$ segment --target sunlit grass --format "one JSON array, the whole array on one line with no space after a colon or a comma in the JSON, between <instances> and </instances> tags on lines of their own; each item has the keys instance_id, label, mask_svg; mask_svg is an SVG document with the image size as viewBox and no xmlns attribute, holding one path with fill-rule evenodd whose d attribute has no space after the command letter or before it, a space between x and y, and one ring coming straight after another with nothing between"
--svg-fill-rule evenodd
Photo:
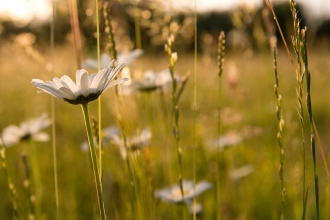
<instances>
[{"instance_id":1,"label":"sunlit grass","mask_svg":"<svg viewBox=\"0 0 330 220\"><path fill-rule=\"evenodd\" d=\"M221 98L221 112L225 120L221 121L221 134L236 133L242 135L242 141L221 151L219 163L217 159L217 149L209 145L210 141L218 137L217 123L218 113L218 73L217 58L210 55L209 59L203 59L202 54L196 62L192 54L180 55L174 70L181 76L194 71L195 64L197 68L196 80L197 89L195 94L193 81L188 81L180 99L180 145L184 153L181 169L177 161L176 143L172 132L173 116L171 116L172 109L171 84L164 93L164 100L160 99L159 90L145 94L137 91L130 96L121 96L119 108L123 129L127 137L132 137L147 126L151 126L152 136L150 145L137 152L130 152L128 161L122 158L119 147L110 141L103 146L102 164L103 168L103 197L108 219L180 219L182 215L182 207L160 201L153 196L154 191L178 182L178 170L182 169L182 176L186 179L192 179L195 171L196 181L206 180L214 186L195 200L203 205L203 212L196 219L215 219L218 214L216 208L217 203L216 186L218 181L217 168L220 176L219 186L221 190L220 203L221 219L279 219L281 211L280 182L278 177L279 151L276 138L277 124L275 108L276 102L273 91L274 77L269 65L272 59L271 55L255 53L250 57L227 49L222 79ZM82 141L86 141L82 114L77 114L79 107L55 100L58 171L59 207L62 219L94 219L97 213L97 199L94 187L90 156L79 148ZM16 42L7 42L0 48L2 81L0 88L1 99L0 108L1 127L11 124L17 124L27 118L45 112L51 112L48 95L36 93L36 89L30 83L32 78L50 78L46 63L39 62L28 54L23 46ZM277 59L283 106L283 117L286 123L283 139L285 146L285 186L288 193L285 205L285 219L300 219L302 211L302 189L301 131L296 110L296 80L292 72L292 67L284 49L279 48ZM310 48L308 67L312 72L313 116L322 141L326 143L330 140L328 136L329 114L326 110L330 107L325 97L330 95L327 91L330 73L329 54L320 48ZM55 215L54 176L51 143L34 143L38 160L43 197L41 209L47 220ZM6 154L19 200L25 213L28 207L23 181L25 177L24 168L21 158L22 146L14 146L6 150ZM58 77L66 74L73 77L76 70L74 54L71 44L54 46L54 75ZM134 77L149 69L157 72L167 68L169 61L165 54L150 55L146 53L128 67ZM113 90L102 95L102 126L117 125L117 105ZM3 190L0 199L0 217L10 218L13 212L10 194L4 172L0 172L0 186ZM327 215L325 192L328 178L317 151L316 156L318 167L320 198L320 216ZM306 184L312 194L313 172L312 155L306 152ZM308 196L306 219L316 219L315 201L313 196ZM96 117L98 113L98 103L90 103L90 114ZM254 167L246 176L238 174L244 166ZM51 51L44 48L41 52L46 60L51 60ZM192 150L194 144L196 138L197 148ZM197 111L194 117L194 103ZM216 55L216 46L212 52ZM128 170L127 161L131 164ZM165 107L168 114L164 114ZM268 59L269 63L263 62Z\"/></svg>"}]
</instances>

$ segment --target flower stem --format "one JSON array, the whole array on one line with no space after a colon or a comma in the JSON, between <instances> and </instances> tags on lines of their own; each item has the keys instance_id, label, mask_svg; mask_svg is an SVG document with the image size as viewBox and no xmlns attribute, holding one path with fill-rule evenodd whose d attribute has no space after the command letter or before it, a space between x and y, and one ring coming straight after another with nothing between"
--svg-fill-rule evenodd
<instances>
[{"instance_id":1,"label":"flower stem","mask_svg":"<svg viewBox=\"0 0 330 220\"><path fill-rule=\"evenodd\" d=\"M282 136L284 125L284 120L282 114L282 97L279 92L279 84L277 68L277 63L276 48L275 46L273 50L274 64L275 84L274 89L277 102L276 112L278 121L278 130L277 137L278 143L280 150L280 158L279 175L280 179L281 195L281 207L282 209L280 218L281 220L285 219L285 204L286 190L284 186L284 172L283 174L284 166L284 156L283 141Z\"/></svg>"},{"instance_id":2,"label":"flower stem","mask_svg":"<svg viewBox=\"0 0 330 220\"><path fill-rule=\"evenodd\" d=\"M41 206L42 192L42 188L41 184L40 175L38 167L38 163L36 153L35 147L32 141L30 139L29 148L29 153L31 164L33 178L35 191L35 217L38 218L41 216Z\"/></svg>"},{"instance_id":3,"label":"flower stem","mask_svg":"<svg viewBox=\"0 0 330 220\"><path fill-rule=\"evenodd\" d=\"M101 121L102 117L101 108L101 98L99 98L98 101L98 125L99 129L98 136L98 154L99 166L98 173L99 171L99 176L102 176L102 152L101 129L101 125L102 127ZM97 53L98 69L98 73L100 70L100 30L99 17L98 0L95 0L96 21L97 35ZM101 189L102 191L102 185L100 185ZM94 145L93 139L90 140L93 142ZM101 182L101 177L100 180Z\"/></svg>"},{"instance_id":4,"label":"flower stem","mask_svg":"<svg viewBox=\"0 0 330 220\"><path fill-rule=\"evenodd\" d=\"M170 63L169 70L172 80L172 102L174 118L173 132L176 142L177 155L178 159L179 167L179 184L182 197L182 201L184 201L184 196L183 181L182 174L183 176L182 155L182 148L180 147L180 143L179 122L179 108L178 104L179 96L180 93L177 94L177 80L175 79L174 72L174 68L176 64L178 57L177 58L177 53L173 53L172 48L174 40L174 36L172 34L168 39L167 45L166 43L165 46L165 51L170 59ZM186 219L185 212L186 212L185 208L182 209L183 213L183 218L181 219Z\"/></svg>"},{"instance_id":5,"label":"flower stem","mask_svg":"<svg viewBox=\"0 0 330 220\"><path fill-rule=\"evenodd\" d=\"M60 220L59 203L58 180L57 167L57 153L56 136L55 117L56 119L55 110L55 103L53 95L51 98L51 103L52 133L52 146L53 156L54 184L55 196L56 216L56 220ZM50 38L51 58L51 63L53 67L55 62L54 60L55 56L54 47L55 41L54 36L55 38L55 21L56 5L55 0L52 0L52 15L50 27ZM52 77L54 77L54 68L53 69L52 67L51 72ZM76 56L78 57L78 53Z\"/></svg>"},{"instance_id":6,"label":"flower stem","mask_svg":"<svg viewBox=\"0 0 330 220\"><path fill-rule=\"evenodd\" d=\"M218 85L218 116L217 127L218 137L220 137L221 131L221 93L222 75L224 66L225 44L225 34L222 30L219 35L218 44L218 74L219 78ZM221 142L217 141L217 155L216 160L217 168L216 189L216 193L217 193L216 197L217 209L216 207L217 220L221 220L221 195L220 190L221 186L220 184L221 180L220 169L220 143Z\"/></svg>"},{"instance_id":7,"label":"flower stem","mask_svg":"<svg viewBox=\"0 0 330 220\"><path fill-rule=\"evenodd\" d=\"M7 179L8 188L9 188L13 206L13 211L18 220L22 220L24 219L20 209L19 210L18 204L18 200L16 188L12 180L12 175L9 169L8 168L7 164L6 150L5 146L4 146L0 144L0 163L4 171L5 175ZM2 141L2 137L0 135L1 139Z\"/></svg>"},{"instance_id":8,"label":"flower stem","mask_svg":"<svg viewBox=\"0 0 330 220\"><path fill-rule=\"evenodd\" d=\"M88 107L88 103L83 103L85 104L81 104L83 112L86 129L89 144L90 148L91 157L95 181L97 192L98 203L100 215L102 220L105 220L106 218L103 200L102 194L101 181L99 171L97 158L96 151L93 140L92 132L90 122Z\"/></svg>"},{"instance_id":9,"label":"flower stem","mask_svg":"<svg viewBox=\"0 0 330 220\"><path fill-rule=\"evenodd\" d=\"M316 211L317 217L318 220L320 219L320 215L319 196L319 184L317 171L316 166L315 142L315 137L313 123L312 105L311 96L310 85L311 87L311 75L308 66L307 45L307 39L306 32L307 34L307 29L305 26L305 28L301 30L302 40L302 50L301 50L306 80L306 86L307 94L306 98L308 115L310 127L311 143L311 147L313 159L314 176L315 192Z\"/></svg>"}]
</instances>

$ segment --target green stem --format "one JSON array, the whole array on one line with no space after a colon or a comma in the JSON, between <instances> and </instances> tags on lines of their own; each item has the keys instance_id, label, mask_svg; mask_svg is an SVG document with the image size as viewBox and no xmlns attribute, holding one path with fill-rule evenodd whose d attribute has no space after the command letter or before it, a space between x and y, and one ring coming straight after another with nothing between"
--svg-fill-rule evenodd
<instances>
[{"instance_id":1,"label":"green stem","mask_svg":"<svg viewBox=\"0 0 330 220\"><path fill-rule=\"evenodd\" d=\"M83 103L85 104L81 104L84 117L84 118L88 140L90 148L92 164L93 167L94 177L97 193L98 203L100 215L102 220L106 219L105 211L102 194L101 180L99 171L97 158L96 151L94 144L92 132L90 122L88 107L88 103Z\"/></svg>"},{"instance_id":2,"label":"green stem","mask_svg":"<svg viewBox=\"0 0 330 220\"><path fill-rule=\"evenodd\" d=\"M24 219L20 209L19 210L18 203L17 192L12 180L11 174L7 166L6 150L5 146L4 146L0 144L0 159L1 165L4 171L5 175L7 179L8 188L9 188L13 206L13 210L15 215L17 218L17 219L22 220ZM2 140L2 137L1 138Z\"/></svg>"},{"instance_id":3,"label":"green stem","mask_svg":"<svg viewBox=\"0 0 330 220\"><path fill-rule=\"evenodd\" d=\"M221 218L221 213L220 206L221 208L220 201L220 195L221 197L220 190L220 177L221 179L220 170L220 141L217 141L217 158L216 156L217 164L217 170L216 186L217 200L216 198L217 205L216 209L217 215L217 219L220 220ZM221 103L221 76L219 77L218 92L218 132L218 136L220 139L221 131Z\"/></svg>"},{"instance_id":4,"label":"green stem","mask_svg":"<svg viewBox=\"0 0 330 220\"><path fill-rule=\"evenodd\" d=\"M57 164L57 150L56 139L55 118L55 105L54 98L52 95L51 100L51 108L52 128L52 142L53 160L54 180L55 199L56 213L56 220L60 220L59 205L59 200L58 185ZM54 60L55 56L54 46L55 42L54 38L55 34L55 15L56 5L55 0L52 0L52 18L50 26L50 37L51 57L51 63L53 67L55 62ZM52 67L51 72L52 77L54 77L54 67L53 69Z\"/></svg>"},{"instance_id":5,"label":"green stem","mask_svg":"<svg viewBox=\"0 0 330 220\"><path fill-rule=\"evenodd\" d=\"M196 150L197 145L196 140L196 117L197 89L197 33L197 0L195 0L194 9L194 101L193 103L194 107L193 112L193 141L194 145L193 154L193 174L194 190L194 194L196 194L195 186L196 182ZM193 220L196 220L196 213L195 208L194 208L193 215ZM193 207L195 207L196 207L196 198L194 198L193 201Z\"/></svg>"},{"instance_id":6,"label":"green stem","mask_svg":"<svg viewBox=\"0 0 330 220\"><path fill-rule=\"evenodd\" d=\"M99 171L99 176L102 176L102 152L101 129L101 115L102 117L101 110L101 98L99 98L98 101L98 125L99 129L98 136L98 153L99 166L98 173ZM95 0L96 19L97 37L97 53L98 69L98 73L100 70L100 30L99 17L98 0ZM100 186L102 190L102 185L100 185Z\"/></svg>"},{"instance_id":7,"label":"green stem","mask_svg":"<svg viewBox=\"0 0 330 220\"><path fill-rule=\"evenodd\" d=\"M136 46L139 50L140 49L142 48L141 39L140 25L139 18L140 20L139 15L137 1L135 1L134 6L135 11L134 15L135 29L136 42Z\"/></svg>"},{"instance_id":8,"label":"green stem","mask_svg":"<svg viewBox=\"0 0 330 220\"><path fill-rule=\"evenodd\" d=\"M311 75L308 66L307 45L307 35L306 37L307 28L301 30L302 40L302 50L301 50L305 73L306 81L306 87L307 93L306 98L308 115L310 127L311 143L311 147L313 159L314 176L315 192L316 207L317 217L318 220L320 219L319 208L319 184L317 171L316 166L315 142L315 140L313 122L312 106L311 95Z\"/></svg>"},{"instance_id":9,"label":"green stem","mask_svg":"<svg viewBox=\"0 0 330 220\"><path fill-rule=\"evenodd\" d=\"M30 139L29 148L29 153L31 164L33 177L35 192L35 197L36 195L35 202L35 211L36 218L39 218L41 214L41 205L42 193L40 175L38 167L38 163L36 154L35 147L32 141Z\"/></svg>"}]
</instances>

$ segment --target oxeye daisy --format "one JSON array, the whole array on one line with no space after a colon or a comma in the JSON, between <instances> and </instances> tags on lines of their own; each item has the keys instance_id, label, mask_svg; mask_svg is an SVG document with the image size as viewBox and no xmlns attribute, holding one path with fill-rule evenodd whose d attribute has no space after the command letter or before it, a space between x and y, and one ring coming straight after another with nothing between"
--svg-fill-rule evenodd
<instances>
[{"instance_id":1,"label":"oxeye daisy","mask_svg":"<svg viewBox=\"0 0 330 220\"><path fill-rule=\"evenodd\" d=\"M47 93L67 102L76 105L80 104L82 108L90 150L95 183L97 195L100 216L102 220L106 219L105 211L102 193L101 180L99 169L99 165L96 154L96 150L94 144L90 120L88 106L89 102L95 100L105 91L111 87L124 82L129 79L123 78L112 81L114 79L124 66L124 64L119 64L116 68L114 65L114 59L106 68L104 68L96 74L91 74L89 77L86 70L82 69L76 72L76 82L73 82L70 77L65 75L60 78L53 78L53 81L45 81L38 79L33 79L32 83L43 92Z\"/></svg>"},{"instance_id":2,"label":"oxeye daisy","mask_svg":"<svg viewBox=\"0 0 330 220\"><path fill-rule=\"evenodd\" d=\"M49 136L47 133L40 131L43 129L47 127L51 124L51 119L49 118L47 113L43 113L40 117L28 119L27 120L22 122L19 126L15 125L10 125L6 127L3 131L2 136L2 140L0 143L5 146L8 147L15 145L22 141L27 140L31 140L29 139L36 141L45 142L49 140Z\"/></svg>"},{"instance_id":3,"label":"oxeye daisy","mask_svg":"<svg viewBox=\"0 0 330 220\"><path fill-rule=\"evenodd\" d=\"M150 70L145 71L144 74L143 79L139 80L135 79L131 79L126 85L126 83L121 85L123 95L130 95L137 91L144 92L150 92L158 90L160 90L164 93L166 91L167 87L173 80L170 73L168 69L166 69L156 73L154 71ZM177 83L181 83L183 81L182 80L179 75L175 73L174 77Z\"/></svg>"},{"instance_id":4,"label":"oxeye daisy","mask_svg":"<svg viewBox=\"0 0 330 220\"><path fill-rule=\"evenodd\" d=\"M212 187L212 186L213 185L206 181L201 181L194 185L194 182L190 180L183 180L183 184L184 198L182 198L180 187L178 184L172 185L172 187L170 188L166 188L154 191L154 195L155 197L167 202L174 203L180 203L185 202L186 204L190 204L193 199L198 196L206 190Z\"/></svg>"},{"instance_id":5,"label":"oxeye daisy","mask_svg":"<svg viewBox=\"0 0 330 220\"><path fill-rule=\"evenodd\" d=\"M124 82L129 79L123 78L112 81L117 75L124 66L124 64L121 64L116 67L113 67L114 59L108 67L104 68L96 74L91 74L89 77L87 71L83 69L76 71L76 82L73 82L71 78L65 75L60 78L53 78L53 80L44 82L43 80L37 79L33 79L32 83L43 92L53 95L55 97L75 105L80 104L88 103L92 101L97 99L102 93L111 87Z\"/></svg>"}]
</instances>

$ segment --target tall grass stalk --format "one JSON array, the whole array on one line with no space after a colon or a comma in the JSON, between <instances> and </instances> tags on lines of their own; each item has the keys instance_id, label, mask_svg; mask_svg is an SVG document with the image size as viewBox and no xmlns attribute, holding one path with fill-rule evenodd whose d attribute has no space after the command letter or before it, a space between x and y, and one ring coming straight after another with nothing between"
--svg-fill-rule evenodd
<instances>
[{"instance_id":1,"label":"tall grass stalk","mask_svg":"<svg viewBox=\"0 0 330 220\"><path fill-rule=\"evenodd\" d=\"M140 22L140 12L138 6L138 0L135 0L134 3L134 18L135 30L136 46L139 49L143 48L142 47L141 39Z\"/></svg>"},{"instance_id":2,"label":"tall grass stalk","mask_svg":"<svg viewBox=\"0 0 330 220\"><path fill-rule=\"evenodd\" d=\"M102 176L103 172L102 165L102 136L101 132L102 124L102 118L101 103L101 99L99 96L98 101L98 125L99 129L98 138L98 152L99 170L99 174L101 178L101 183L102 181ZM98 69L98 73L100 70L100 28L99 15L99 11L98 0L95 0L96 21L97 39L97 51ZM101 185L101 191L102 189L102 183Z\"/></svg>"},{"instance_id":3,"label":"tall grass stalk","mask_svg":"<svg viewBox=\"0 0 330 220\"><path fill-rule=\"evenodd\" d=\"M71 30L73 38L74 49L75 53L77 68L80 69L81 63L81 45L80 32L78 15L77 4L77 0L69 0L70 16Z\"/></svg>"},{"instance_id":4,"label":"tall grass stalk","mask_svg":"<svg viewBox=\"0 0 330 220\"><path fill-rule=\"evenodd\" d=\"M18 201L17 192L16 188L13 182L13 179L12 174L9 168L8 167L8 163L6 155L6 147L2 137L2 129L0 125L0 137L1 141L0 146L0 159L1 165L6 177L9 190L13 206L13 211L16 218L21 220L25 219L23 216L21 209L19 207Z\"/></svg>"},{"instance_id":5,"label":"tall grass stalk","mask_svg":"<svg viewBox=\"0 0 330 220\"><path fill-rule=\"evenodd\" d=\"M180 143L179 122L179 109L178 105L177 86L177 82L174 75L174 69L177 62L178 57L176 52L173 52L173 49L174 37L172 34L168 39L167 45L166 43L165 46L165 51L167 54L169 58L170 62L169 69L172 80L172 101L173 111L174 117L173 132L176 142L177 155L178 159L179 169L179 184L181 192L182 199L184 202L184 196L183 181L182 177L183 173L182 158L182 148L180 147ZM186 209L185 205L182 205L183 217L184 220L186 217Z\"/></svg>"},{"instance_id":6,"label":"tall grass stalk","mask_svg":"<svg viewBox=\"0 0 330 220\"><path fill-rule=\"evenodd\" d=\"M116 60L117 60L117 55L116 46L114 38L113 31L111 23L111 19L110 8L108 2L105 2L103 6L103 13L105 24L105 32L107 39L107 45L106 47L108 50L110 57Z\"/></svg>"},{"instance_id":7,"label":"tall grass stalk","mask_svg":"<svg viewBox=\"0 0 330 220\"><path fill-rule=\"evenodd\" d=\"M194 15L194 63L194 92L193 111L193 144L194 142L193 151L193 178L194 186L196 185L196 152L197 148L196 139L196 119L197 91L197 43L197 17L197 0L195 0ZM193 220L196 220L196 211L197 210L193 209ZM193 207L196 207L196 196L193 200ZM196 194L195 186L194 189L194 193Z\"/></svg>"},{"instance_id":8,"label":"tall grass stalk","mask_svg":"<svg viewBox=\"0 0 330 220\"><path fill-rule=\"evenodd\" d=\"M140 219L140 214L138 206L139 202L137 192L135 172L133 171L137 169L134 164L134 161L131 161L131 157L129 155L130 150L127 144L127 138L122 119L122 117L119 110L121 105L121 100L118 91L118 85L115 88L115 99L116 107L117 121L120 132L124 141L124 146L126 150L127 154L125 160L126 168L128 176L128 182L130 190L131 201L133 201L133 214L135 218ZM113 59L117 60L117 56L116 43L114 38L113 29L111 23L111 17L110 8L107 2L103 6L103 14L105 22L105 32L107 39L107 48L110 55Z\"/></svg>"},{"instance_id":9,"label":"tall grass stalk","mask_svg":"<svg viewBox=\"0 0 330 220\"><path fill-rule=\"evenodd\" d=\"M30 160L31 168L34 186L35 200L35 218L37 219L41 217L41 213L42 195L42 186L40 176L39 168L38 163L35 146L32 140L29 140L28 146L29 154L28 153Z\"/></svg>"},{"instance_id":10,"label":"tall grass stalk","mask_svg":"<svg viewBox=\"0 0 330 220\"><path fill-rule=\"evenodd\" d=\"M302 59L304 67L304 71L306 78L306 85L307 97L306 95L307 107L308 115L310 128L311 142L311 147L313 159L314 180L315 188L316 212L317 214L317 219L320 219L319 208L319 187L317 170L316 165L315 144L315 139L313 123L312 107L311 94L310 88L311 82L311 77L310 72L308 66L307 42L306 38L307 38L306 34L307 30L307 28L301 30L302 41L301 43L302 47L301 49Z\"/></svg>"},{"instance_id":11,"label":"tall grass stalk","mask_svg":"<svg viewBox=\"0 0 330 220\"><path fill-rule=\"evenodd\" d=\"M278 129L277 138L280 151L280 157L279 174L280 178L281 198L281 205L282 209L281 214L281 220L285 219L285 206L286 190L284 186L284 176L283 172L284 168L284 153L282 136L284 125L284 120L282 114L282 97L279 92L279 83L277 69L277 54L276 47L274 47L273 52L274 64L275 84L274 89L277 102L276 113L278 121Z\"/></svg>"},{"instance_id":12,"label":"tall grass stalk","mask_svg":"<svg viewBox=\"0 0 330 220\"><path fill-rule=\"evenodd\" d=\"M217 127L218 137L220 137L221 133L221 87L222 77L224 65L225 45L225 33L222 31L219 36L218 43L218 78L219 76L218 85L218 116ZM220 190L221 186L220 185L221 181L220 170L220 143L221 142L217 141L217 168L216 189L217 195L216 199L217 203L216 211L217 215L217 219L220 220L221 218L221 195Z\"/></svg>"},{"instance_id":13,"label":"tall grass stalk","mask_svg":"<svg viewBox=\"0 0 330 220\"><path fill-rule=\"evenodd\" d=\"M90 120L88 107L88 103L83 103L85 104L81 104L85 123L86 131L88 138L90 149L92 164L94 175L94 179L96 187L97 196L98 200L99 213L102 220L105 220L106 218L105 210L103 200L101 183L101 177L99 171L99 166L97 158L96 149L94 145L93 137L92 132Z\"/></svg>"},{"instance_id":14,"label":"tall grass stalk","mask_svg":"<svg viewBox=\"0 0 330 220\"><path fill-rule=\"evenodd\" d=\"M319 149L322 156L324 166L326 171L326 175L328 176L328 182L329 184L330 183L330 175L327 163L323 149L321 141L319 137L318 131L313 118L310 119L312 120L313 132L315 133L311 139L314 141L314 145L315 143L315 137L317 138L319 145ZM268 0L268 5L270 8L274 17L274 19L279 30L284 44L288 55L289 57L295 73L297 72L292 59L290 52L286 43L286 41L282 32L275 13L272 6L270 2L270 0ZM307 200L307 191L309 190L304 190L305 194L303 198L303 210L302 219L305 219L306 208ZM294 9L295 11L295 5L296 5L294 1L290 0L290 7ZM304 95L304 91L302 91L303 97ZM298 31L300 31L299 28ZM328 183L328 187L329 187L329 185ZM312 151L313 153L313 148Z\"/></svg>"},{"instance_id":15,"label":"tall grass stalk","mask_svg":"<svg viewBox=\"0 0 330 220\"><path fill-rule=\"evenodd\" d=\"M24 152L21 157L25 171L25 178L23 181L23 185L26 191L26 193L28 197L29 204L29 208L27 216L28 219L34 219L36 214L35 213L35 196L33 192L32 193L31 182L31 169L30 165L28 161L27 155Z\"/></svg>"},{"instance_id":16,"label":"tall grass stalk","mask_svg":"<svg viewBox=\"0 0 330 220\"><path fill-rule=\"evenodd\" d=\"M306 189L306 160L305 151L304 124L304 114L302 100L303 102L303 89L302 89L304 77L304 73L302 69L301 56L301 38L300 34L299 21L296 10L294 1L290 1L290 7L293 19L293 22L294 34L292 37L292 42L297 63L296 75L297 85L296 89L297 101L297 110L300 122L301 128L302 149L303 155L303 208L303 212L305 212L304 201Z\"/></svg>"},{"instance_id":17,"label":"tall grass stalk","mask_svg":"<svg viewBox=\"0 0 330 220\"><path fill-rule=\"evenodd\" d=\"M52 142L53 160L54 180L55 196L56 216L56 220L60 220L59 203L58 182L57 169L57 157L56 132L55 121L56 117L55 112L55 99L52 95L51 97L51 105L52 131ZM54 67L55 63L54 58L55 60L54 44L54 40L55 28L54 30L55 24L55 11L56 7L55 0L52 0L52 20L50 26L50 40L51 60L51 66L52 64L51 73L52 77L54 77Z\"/></svg>"}]
</instances>

